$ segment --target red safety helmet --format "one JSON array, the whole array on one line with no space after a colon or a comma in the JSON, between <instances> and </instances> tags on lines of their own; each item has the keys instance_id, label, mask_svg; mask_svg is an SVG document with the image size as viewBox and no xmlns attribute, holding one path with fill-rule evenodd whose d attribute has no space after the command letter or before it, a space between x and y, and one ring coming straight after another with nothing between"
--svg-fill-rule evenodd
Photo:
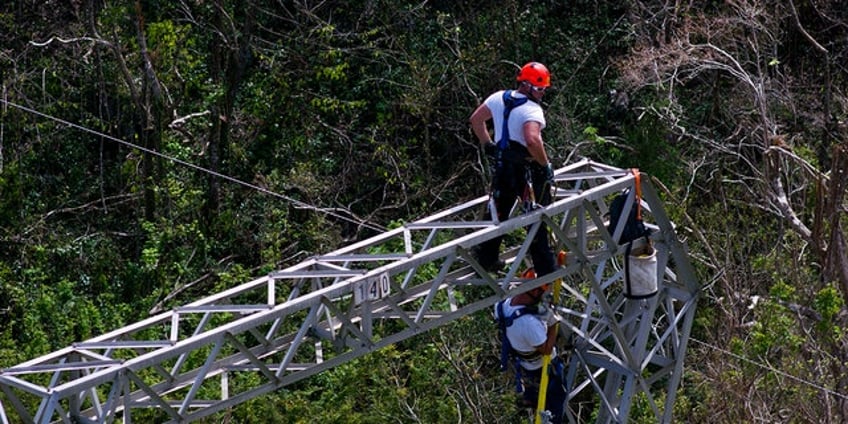
<instances>
[{"instance_id":1,"label":"red safety helmet","mask_svg":"<svg viewBox=\"0 0 848 424\"><path fill-rule=\"evenodd\" d=\"M550 73L546 66L538 62L529 62L521 68L516 78L517 82L526 82L536 87L550 87Z\"/></svg>"},{"instance_id":2,"label":"red safety helmet","mask_svg":"<svg viewBox=\"0 0 848 424\"><path fill-rule=\"evenodd\" d=\"M531 267L522 273L521 278L525 279L530 280L537 278L537 275L534 268ZM540 288L544 291L546 291L550 288L551 284L550 283L542 285L542 286L538 287Z\"/></svg>"}]
</instances>

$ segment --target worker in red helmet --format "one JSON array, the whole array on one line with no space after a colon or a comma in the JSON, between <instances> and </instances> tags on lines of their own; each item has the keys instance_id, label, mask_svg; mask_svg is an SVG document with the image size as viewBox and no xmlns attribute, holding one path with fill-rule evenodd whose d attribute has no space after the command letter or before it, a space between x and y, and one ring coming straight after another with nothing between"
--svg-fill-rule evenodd
<instances>
[{"instance_id":1,"label":"worker in red helmet","mask_svg":"<svg viewBox=\"0 0 848 424\"><path fill-rule=\"evenodd\" d=\"M497 214L496 221L501 222L508 218L517 197L521 196L530 182L533 189L535 204L545 206L551 203L550 190L553 184L554 174L552 165L548 158L542 136L546 123L544 113L540 103L545 91L551 84L551 75L546 66L538 62L530 62L522 66L516 77L517 87L513 90L504 90L493 93L475 109L470 118L470 125L482 148L494 163L491 187L491 194ZM542 224L531 245L530 251L534 267L540 276L553 272L555 268L554 256L547 237L547 228ZM475 251L476 260L488 271L496 271L504 267L504 262L498 258L502 238L498 237L482 244ZM494 138L488 127L489 120L493 122Z\"/></svg>"},{"instance_id":2,"label":"worker in red helmet","mask_svg":"<svg viewBox=\"0 0 848 424\"><path fill-rule=\"evenodd\" d=\"M567 395L564 383L564 362L556 351L557 328L554 324L559 318L545 299L546 292L552 287L549 283L500 301L495 305L494 316L498 323L502 347L501 368L506 371L511 361L516 379L516 388L521 394L521 406L531 410L536 410L542 380L543 364L543 355L551 355L552 359L546 393L545 410L550 414L548 424L562 424ZM536 279L536 272L531 268L522 275L522 280L527 281Z\"/></svg>"}]
</instances>

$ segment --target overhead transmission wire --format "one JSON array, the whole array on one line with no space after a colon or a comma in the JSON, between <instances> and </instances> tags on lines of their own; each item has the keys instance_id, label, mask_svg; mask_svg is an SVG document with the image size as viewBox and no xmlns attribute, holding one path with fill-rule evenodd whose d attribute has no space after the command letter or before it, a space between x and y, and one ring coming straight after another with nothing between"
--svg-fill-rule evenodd
<instances>
[{"instance_id":1,"label":"overhead transmission wire","mask_svg":"<svg viewBox=\"0 0 848 424\"><path fill-rule=\"evenodd\" d=\"M300 208L316 211L354 224L363 226L373 230L382 232L386 229L378 225L353 219L324 208L318 207L257 185L246 182L238 179L194 164L162 153L83 126L4 99L0 99L4 104L58 123L104 138L143 152L172 162L255 190L290 202Z\"/></svg>"},{"instance_id":2,"label":"overhead transmission wire","mask_svg":"<svg viewBox=\"0 0 848 424\"><path fill-rule=\"evenodd\" d=\"M799 383L806 385L833 396L844 400L848 400L848 395L840 393L814 382L806 380L783 371L777 369L773 367L753 360L724 349L699 340L693 337L690 337L691 340L703 346L714 350L742 361L769 371Z\"/></svg>"}]
</instances>

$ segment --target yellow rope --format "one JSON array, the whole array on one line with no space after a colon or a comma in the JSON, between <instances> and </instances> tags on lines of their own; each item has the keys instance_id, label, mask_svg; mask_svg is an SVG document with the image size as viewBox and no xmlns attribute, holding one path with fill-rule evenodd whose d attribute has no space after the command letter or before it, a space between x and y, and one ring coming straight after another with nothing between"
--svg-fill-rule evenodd
<instances>
[{"instance_id":1,"label":"yellow rope","mask_svg":"<svg viewBox=\"0 0 848 424\"><path fill-rule=\"evenodd\" d=\"M546 353L543 358L541 377L538 399L535 415L534 424L542 424L542 412L545 410L547 389L549 381L549 368L551 361L551 353ZM556 280L553 289L552 295L554 304L558 303L560 289L562 285L562 278ZM565 263L566 252L560 251L557 258L557 262L562 267ZM558 322L554 322L553 338L558 334Z\"/></svg>"}]
</instances>

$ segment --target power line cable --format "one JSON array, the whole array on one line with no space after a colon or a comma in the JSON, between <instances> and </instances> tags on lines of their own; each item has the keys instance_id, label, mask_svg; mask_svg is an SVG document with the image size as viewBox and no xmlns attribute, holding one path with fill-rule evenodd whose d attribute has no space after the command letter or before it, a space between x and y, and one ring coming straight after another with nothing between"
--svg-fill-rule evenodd
<instances>
[{"instance_id":1,"label":"power line cable","mask_svg":"<svg viewBox=\"0 0 848 424\"><path fill-rule=\"evenodd\" d=\"M315 206L270 190L266 188L240 180L235 178L164 154L129 142L57 117L52 116L34 109L8 101L4 99L0 99L4 104L18 109L88 133L93 134L141 151L193 169L261 192L290 202L300 208L312 210L358 225L366 227L373 230L382 232L386 229L378 225L350 218L328 209Z\"/></svg>"},{"instance_id":2,"label":"power line cable","mask_svg":"<svg viewBox=\"0 0 848 424\"><path fill-rule=\"evenodd\" d=\"M694 341L704 346L712 349L724 354L756 366L767 370L802 384L807 385L821 391L844 400L848 400L848 395L840 393L816 383L798 377L764 364L758 362L705 342L699 340L690 336L690 340Z\"/></svg>"}]
</instances>

